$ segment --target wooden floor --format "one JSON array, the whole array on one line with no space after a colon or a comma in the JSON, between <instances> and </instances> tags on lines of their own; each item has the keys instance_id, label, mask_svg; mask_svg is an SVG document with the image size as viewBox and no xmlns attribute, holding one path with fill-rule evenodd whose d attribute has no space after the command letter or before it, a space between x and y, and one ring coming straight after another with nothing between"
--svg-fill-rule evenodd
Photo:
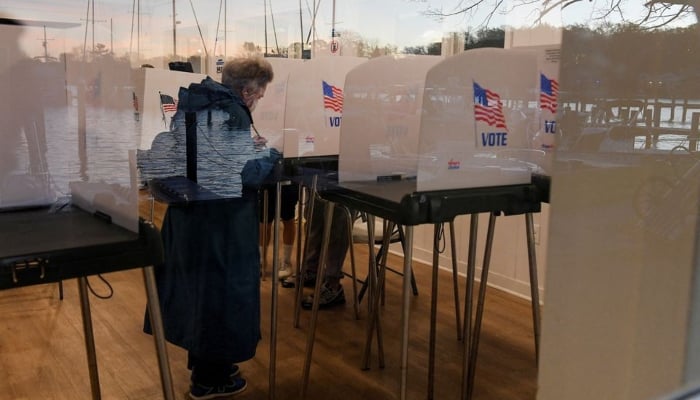
<instances>
[{"instance_id":1,"label":"wooden floor","mask_svg":"<svg viewBox=\"0 0 700 400\"><path fill-rule=\"evenodd\" d=\"M61 302L57 283L0 291L0 314L4 318L0 328L0 399L90 399L90 391L76 280L64 281L65 297ZM400 383L400 319L401 277L390 272L387 277L387 292L382 314L386 367L377 368L377 351L373 351L371 370L364 371L360 369L367 320L366 299L361 306L361 320L355 320L351 304L320 312L307 399L353 400L398 399ZM103 275L113 289L113 296L105 300L90 296L103 399L149 400L162 398L153 338L142 331L145 302L145 293L141 270L133 270ZM529 302L494 289L488 290L474 394L476 400L526 400L535 398L537 373ZM300 329L293 328L293 289L279 289L276 399L299 399L309 313L303 310ZM441 270L439 277L438 325L435 399L458 399L461 379L461 342L457 341L451 274ZM427 391L427 354L429 331L430 287L430 267L418 264L414 266L420 294L412 299L410 327L408 399L425 399ZM255 358L240 365L249 388L236 399L268 399L268 393L272 278L262 280L262 338ZM189 383L185 350L169 345L168 350L177 399L185 398ZM96 276L88 280L97 294L109 294L108 286ZM367 260L366 246L355 245L359 269ZM350 279L343 279L347 299L352 295ZM402 258L391 255L389 264L400 267ZM463 304L464 283L462 278L460 290ZM346 271L350 271L349 256L346 260Z\"/></svg>"}]
</instances>

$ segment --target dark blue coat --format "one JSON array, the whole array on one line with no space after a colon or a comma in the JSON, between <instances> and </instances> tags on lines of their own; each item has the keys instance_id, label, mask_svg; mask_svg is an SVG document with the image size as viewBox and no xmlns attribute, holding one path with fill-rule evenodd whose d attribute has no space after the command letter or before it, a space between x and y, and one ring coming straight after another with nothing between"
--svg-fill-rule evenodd
<instances>
[{"instance_id":1,"label":"dark blue coat","mask_svg":"<svg viewBox=\"0 0 700 400\"><path fill-rule=\"evenodd\" d=\"M255 153L250 136L251 115L242 100L227 88L207 78L200 84L191 85L189 89L180 91L178 110L174 118L171 131L159 135L167 135L169 143L184 143L184 114L180 111L197 112L199 128L206 137L197 143L210 144L214 150L197 158L203 161L209 160L214 167L224 159L237 158L236 163L224 166L226 170L221 174L221 182L209 182L217 192L236 194L214 201L200 202L168 207L161 232L165 254L164 264L155 267L155 271L166 340L187 350L199 358L215 361L239 362L253 358L260 336L260 263L258 247L258 216L256 187L269 175L279 158L279 154ZM181 149L173 151L171 147L169 153L181 161ZM209 111L213 111L210 123L200 124ZM228 191L228 186L242 184L242 189ZM146 317L145 331L149 332L150 328ZM148 170L148 161L139 166Z\"/></svg>"}]
</instances>

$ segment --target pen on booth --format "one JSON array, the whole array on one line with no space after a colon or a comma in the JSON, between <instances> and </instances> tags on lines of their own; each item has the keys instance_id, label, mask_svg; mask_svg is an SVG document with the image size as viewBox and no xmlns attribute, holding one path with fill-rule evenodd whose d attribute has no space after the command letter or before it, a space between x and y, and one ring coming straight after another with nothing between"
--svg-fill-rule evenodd
<instances>
[{"instance_id":1,"label":"pen on booth","mask_svg":"<svg viewBox=\"0 0 700 400\"><path fill-rule=\"evenodd\" d=\"M261 136L253 124L251 124L251 126L257 137L260 138Z\"/></svg>"},{"instance_id":2,"label":"pen on booth","mask_svg":"<svg viewBox=\"0 0 700 400\"><path fill-rule=\"evenodd\" d=\"M377 181L390 181L409 180L415 180L416 176L414 175L400 174L393 174L389 175L383 175L377 176Z\"/></svg>"}]
</instances>

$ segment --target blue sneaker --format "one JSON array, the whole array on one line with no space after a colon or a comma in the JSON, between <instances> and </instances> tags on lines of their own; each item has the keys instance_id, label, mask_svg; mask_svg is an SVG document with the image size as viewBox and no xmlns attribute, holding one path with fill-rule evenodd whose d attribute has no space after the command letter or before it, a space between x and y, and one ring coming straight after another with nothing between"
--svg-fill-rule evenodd
<instances>
[{"instance_id":1,"label":"blue sneaker","mask_svg":"<svg viewBox=\"0 0 700 400\"><path fill-rule=\"evenodd\" d=\"M230 376L232 378L236 377L236 376L240 375L240 369L238 365L234 364L233 364L231 369Z\"/></svg>"},{"instance_id":2,"label":"blue sneaker","mask_svg":"<svg viewBox=\"0 0 700 400\"><path fill-rule=\"evenodd\" d=\"M240 375L240 367L236 364L232 364L229 376L232 379ZM190 386L192 386L192 380L190 383Z\"/></svg>"},{"instance_id":3,"label":"blue sneaker","mask_svg":"<svg viewBox=\"0 0 700 400\"><path fill-rule=\"evenodd\" d=\"M247 383L245 379L239 378L233 378L229 384L214 387L206 386L199 384L192 384L189 394L189 398L193 400L204 400L222 398L226 398L242 392L247 388Z\"/></svg>"}]
</instances>

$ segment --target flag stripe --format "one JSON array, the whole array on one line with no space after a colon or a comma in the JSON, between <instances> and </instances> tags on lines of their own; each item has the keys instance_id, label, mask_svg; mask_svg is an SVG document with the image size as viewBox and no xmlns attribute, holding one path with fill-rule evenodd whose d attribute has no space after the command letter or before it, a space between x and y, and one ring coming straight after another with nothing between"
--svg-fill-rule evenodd
<instances>
[{"instance_id":1,"label":"flag stripe","mask_svg":"<svg viewBox=\"0 0 700 400\"><path fill-rule=\"evenodd\" d=\"M164 94L160 94L160 98L162 110L165 112L176 112L177 110L177 103L179 101L175 99L171 96Z\"/></svg>"},{"instance_id":2,"label":"flag stripe","mask_svg":"<svg viewBox=\"0 0 700 400\"><path fill-rule=\"evenodd\" d=\"M322 81L323 92L324 108L332 110L338 112L342 112L344 98L342 89L335 86L331 85L324 81Z\"/></svg>"},{"instance_id":3,"label":"flag stripe","mask_svg":"<svg viewBox=\"0 0 700 400\"><path fill-rule=\"evenodd\" d=\"M475 120L487 123L490 126L507 129L501 100L498 94L488 89L486 89L474 82L474 110Z\"/></svg>"},{"instance_id":4,"label":"flag stripe","mask_svg":"<svg viewBox=\"0 0 700 400\"><path fill-rule=\"evenodd\" d=\"M540 105L541 109L546 109L553 113L556 113L557 106L558 88L558 83L555 79L551 79L547 78L543 73L541 76Z\"/></svg>"}]
</instances>

